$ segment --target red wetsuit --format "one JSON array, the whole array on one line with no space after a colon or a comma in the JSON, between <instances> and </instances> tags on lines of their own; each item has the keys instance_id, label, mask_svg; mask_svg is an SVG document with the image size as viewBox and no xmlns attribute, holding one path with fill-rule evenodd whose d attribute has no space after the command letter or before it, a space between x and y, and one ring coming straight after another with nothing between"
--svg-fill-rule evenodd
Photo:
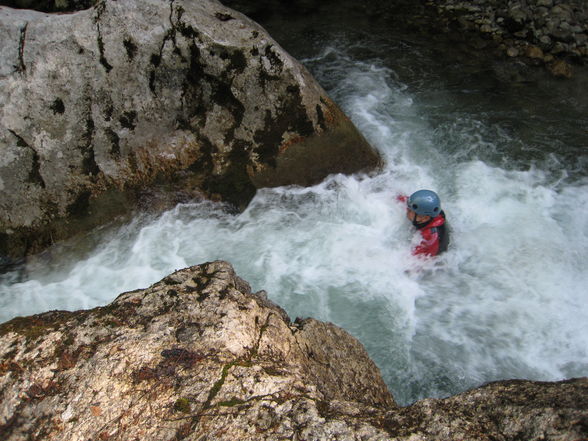
<instances>
[{"instance_id":1,"label":"red wetsuit","mask_svg":"<svg viewBox=\"0 0 588 441\"><path fill-rule=\"evenodd\" d=\"M421 226L417 226L417 228L421 234L422 240L419 245L417 245L413 251L413 255L418 255L435 256L446 250L447 245L445 240L447 236L447 232L445 230L445 216L442 210L441 214Z\"/></svg>"},{"instance_id":2,"label":"red wetsuit","mask_svg":"<svg viewBox=\"0 0 588 441\"><path fill-rule=\"evenodd\" d=\"M435 256L447 250L449 239L446 224L445 215L442 210L439 215L432 219L422 224L416 224L415 226L420 233L422 238L421 242L412 250L412 255ZM397 197L397 200L401 202L406 202L409 197L402 195Z\"/></svg>"}]
</instances>

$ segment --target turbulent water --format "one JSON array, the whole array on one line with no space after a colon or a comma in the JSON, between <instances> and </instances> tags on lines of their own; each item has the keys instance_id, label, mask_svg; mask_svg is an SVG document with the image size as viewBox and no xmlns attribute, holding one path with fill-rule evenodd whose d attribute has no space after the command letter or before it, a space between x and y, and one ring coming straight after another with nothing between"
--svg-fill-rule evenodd
<instances>
[{"instance_id":1,"label":"turbulent water","mask_svg":"<svg viewBox=\"0 0 588 441\"><path fill-rule=\"evenodd\" d=\"M51 309L78 309L107 304L123 291L147 287L175 269L216 259L229 260L255 290L263 289L294 318L310 316L340 325L363 342L399 403L407 404L421 398L446 396L492 380L515 378L551 380L588 375L588 186L586 167L587 124L584 99L569 89L573 83L555 83L543 90L529 85L501 86L482 72L440 63L418 43L355 38L342 34L312 39L299 56L372 144L380 150L388 163L384 171L374 176L333 176L311 189L291 187L261 190L243 214L233 214L222 205L210 203L183 204L156 218L141 215L122 227L105 228L88 236L80 250L80 241L63 244L14 273L4 274L0 287L0 321ZM423 187L438 191L452 229L450 251L433 261L420 261L409 253L415 236L395 195L408 194Z\"/></svg>"}]
</instances>

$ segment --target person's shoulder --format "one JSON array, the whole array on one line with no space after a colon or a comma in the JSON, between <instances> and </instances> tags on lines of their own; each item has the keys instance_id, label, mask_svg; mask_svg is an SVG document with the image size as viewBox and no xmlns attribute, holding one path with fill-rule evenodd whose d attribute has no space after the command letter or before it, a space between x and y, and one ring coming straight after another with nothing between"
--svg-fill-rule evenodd
<instances>
[{"instance_id":1,"label":"person's shoulder","mask_svg":"<svg viewBox=\"0 0 588 441\"><path fill-rule=\"evenodd\" d=\"M446 222L445 214L442 210L441 213L433 219L429 225L431 227L438 227L444 225Z\"/></svg>"}]
</instances>

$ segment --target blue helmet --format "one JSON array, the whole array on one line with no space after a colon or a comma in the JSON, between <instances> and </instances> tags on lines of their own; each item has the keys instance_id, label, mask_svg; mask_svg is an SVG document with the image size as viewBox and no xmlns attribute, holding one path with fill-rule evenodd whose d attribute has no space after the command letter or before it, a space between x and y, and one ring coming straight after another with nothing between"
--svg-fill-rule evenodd
<instances>
[{"instance_id":1,"label":"blue helmet","mask_svg":"<svg viewBox=\"0 0 588 441\"><path fill-rule=\"evenodd\" d=\"M430 190L419 190L412 194L407 201L407 206L419 215L425 215L434 217L440 214L441 210L441 204L438 195L434 192Z\"/></svg>"}]
</instances>

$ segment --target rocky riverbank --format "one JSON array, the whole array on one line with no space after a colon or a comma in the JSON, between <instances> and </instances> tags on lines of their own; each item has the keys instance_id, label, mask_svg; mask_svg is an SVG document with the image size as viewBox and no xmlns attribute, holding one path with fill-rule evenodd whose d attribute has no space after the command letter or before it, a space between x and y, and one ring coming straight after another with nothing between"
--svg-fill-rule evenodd
<instances>
[{"instance_id":1,"label":"rocky riverbank","mask_svg":"<svg viewBox=\"0 0 588 441\"><path fill-rule=\"evenodd\" d=\"M54 311L29 317L20 317L0 325L0 431L5 441L44 440L76 441L97 440L279 440L377 440L420 441L458 439L466 441L540 439L579 441L588 437L588 378L555 383L516 381L496 382L448 399L427 399L401 409L395 404L376 367L358 341L337 326L310 319L292 321L282 309L268 300L264 292L253 293L228 263L217 261L177 271L149 288L125 293L105 307L73 312Z\"/></svg>"},{"instance_id":2,"label":"rocky riverbank","mask_svg":"<svg viewBox=\"0 0 588 441\"><path fill-rule=\"evenodd\" d=\"M544 65L555 77L571 77L573 73L573 65L584 65L588 59L588 4L582 0L482 0L470 1L448 0L428 0L425 5L435 10L439 18L438 24L444 32L452 35L474 49L482 51L490 49L499 56L517 60L529 65Z\"/></svg>"},{"instance_id":3,"label":"rocky riverbank","mask_svg":"<svg viewBox=\"0 0 588 441\"><path fill-rule=\"evenodd\" d=\"M297 16L301 21L319 16L325 17L324 22L329 22L330 17L349 17L373 23L380 33L385 32L382 27L386 28L400 39L404 38L428 41L428 45L437 49L440 57L455 57L464 64L475 62L482 65L493 65L499 79L509 82L529 81L540 77L545 71L558 78L570 78L585 65L588 59L588 5L583 0L477 0L471 1L449 0L368 0L364 2L325 0L321 2L306 0L294 0L288 3L287 13L281 2L274 0L224 0L225 4L241 11L263 24L272 20L272 16Z\"/></svg>"}]
</instances>

